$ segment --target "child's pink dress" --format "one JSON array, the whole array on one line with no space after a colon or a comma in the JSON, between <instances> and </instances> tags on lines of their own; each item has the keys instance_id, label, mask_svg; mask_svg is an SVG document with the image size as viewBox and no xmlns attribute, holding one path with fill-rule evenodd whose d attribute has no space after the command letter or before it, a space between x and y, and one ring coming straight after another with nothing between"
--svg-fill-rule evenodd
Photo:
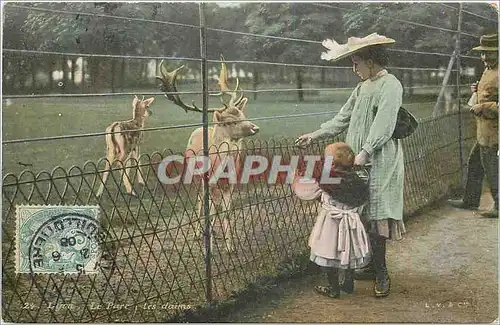
<instances>
[{"instance_id":1,"label":"child's pink dress","mask_svg":"<svg viewBox=\"0 0 500 325\"><path fill-rule=\"evenodd\" d=\"M321 204L318 216L309 238L309 245L311 249L310 260L319 266L340 268L345 269L349 268L354 269L366 266L370 260L370 251L369 240L360 217L363 207L348 206L337 201L319 187L318 182L310 180L310 183L296 183L294 187L295 194L302 200L314 200L321 197Z\"/></svg>"}]
</instances>

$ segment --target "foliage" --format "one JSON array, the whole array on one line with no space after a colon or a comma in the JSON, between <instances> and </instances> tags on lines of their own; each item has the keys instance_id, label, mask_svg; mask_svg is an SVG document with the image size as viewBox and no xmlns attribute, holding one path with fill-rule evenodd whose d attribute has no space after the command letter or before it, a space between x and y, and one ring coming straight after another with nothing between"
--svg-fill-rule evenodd
<instances>
[{"instance_id":1,"label":"foliage","mask_svg":"<svg viewBox=\"0 0 500 325\"><path fill-rule=\"evenodd\" d=\"M442 53L451 54L455 47L456 34L442 29L456 31L458 23L458 7L454 9L439 3L357 3L354 7L346 10L344 15L345 23L344 27L347 34L355 36L363 36L372 32L377 32L396 39L395 48L425 52ZM463 12L462 19L462 31L479 37L475 38L462 34L461 41L462 48L469 49L477 43L480 35L487 30L496 30L498 25L490 21L468 14ZM411 60L405 55L395 55L395 65L407 66L412 64L419 67L433 67L447 64L449 57L430 56L426 55L411 56ZM482 3L464 4L464 9L467 8L473 12L488 18L492 18L493 10L488 4ZM430 28L426 26L432 26L437 28Z\"/></svg>"},{"instance_id":2,"label":"foliage","mask_svg":"<svg viewBox=\"0 0 500 325\"><path fill-rule=\"evenodd\" d=\"M337 37L341 32L342 18L339 12L327 12L321 7L303 3L260 3L247 5L248 16L245 23L249 33L296 39L302 39L319 42L328 37ZM290 63L309 64L320 64L320 54L323 49L320 43L301 42L284 39L275 39L246 36L241 41L249 54L259 59Z\"/></svg>"},{"instance_id":3,"label":"foliage","mask_svg":"<svg viewBox=\"0 0 500 325\"><path fill-rule=\"evenodd\" d=\"M396 39L395 49L451 54L455 45L455 34L441 29L456 30L458 6L438 3L331 3L325 4L303 3L264 3L241 3L237 6L221 7L214 3L207 3L205 12L207 43L207 57L211 60L217 60L222 52L227 60L269 61L287 63L328 65L319 59L323 48L319 42L331 37L344 43L348 36L363 36L371 32L377 32ZM200 58L199 4L195 3L154 3L100 2L96 3L80 2L29 2L25 3L9 3L4 6L4 48L48 51L126 55L169 56L183 58ZM62 60L61 56L13 54L4 54L4 78L9 92L25 86L30 78L34 80L36 72L53 70ZM477 44L481 34L496 32L498 25L498 13L487 3L462 3L464 9L462 25L461 53L471 55L470 49ZM439 56L394 52L393 66L436 67L447 65L450 56ZM125 63L118 65L118 59L88 60L91 68L86 72L94 83L120 69L125 70ZM136 67L122 72L116 79L128 80L141 79L134 76L145 69L146 61L127 60L126 66ZM253 65L254 87L259 83L258 72L267 70L269 66ZM291 78L297 80L297 87L301 89L303 76L300 69L295 69ZM187 65L189 70L199 70L199 61L181 62ZM33 7L51 10L55 12L15 8L15 6ZM462 63L467 66L477 65L477 60L464 59ZM110 16L128 17L145 21L115 19ZM283 70L273 70L273 74L283 73ZM304 39L312 42L296 41L292 39ZM266 38L258 35L272 36L277 38ZM224 29L237 33L224 33Z\"/></svg>"}]
</instances>

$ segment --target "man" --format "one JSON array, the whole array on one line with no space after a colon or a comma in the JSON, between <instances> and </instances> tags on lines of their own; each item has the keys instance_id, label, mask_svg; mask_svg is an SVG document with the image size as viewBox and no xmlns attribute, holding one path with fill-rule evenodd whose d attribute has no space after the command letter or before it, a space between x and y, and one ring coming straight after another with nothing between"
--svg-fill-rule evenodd
<instances>
[{"instance_id":1,"label":"man","mask_svg":"<svg viewBox=\"0 0 500 325\"><path fill-rule=\"evenodd\" d=\"M480 39L480 46L473 48L476 51L480 51L482 61L484 62L485 68L479 83L471 85L471 90L476 93L476 101L471 97L472 103L470 111L475 115L477 126L477 140L472 149L468 160L467 181L464 195L462 200L449 200L448 202L455 207L463 209L474 210L479 207L483 180L485 175L489 185L494 202L494 206L492 210L482 214L486 218L498 218L498 34L491 34L489 35L483 35Z\"/></svg>"}]
</instances>

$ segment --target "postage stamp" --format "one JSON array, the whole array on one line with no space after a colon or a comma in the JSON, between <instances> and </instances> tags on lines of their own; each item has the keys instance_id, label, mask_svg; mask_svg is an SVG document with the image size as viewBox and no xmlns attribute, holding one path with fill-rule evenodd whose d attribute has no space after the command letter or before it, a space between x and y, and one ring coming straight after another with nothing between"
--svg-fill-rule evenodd
<instances>
[{"instance_id":1,"label":"postage stamp","mask_svg":"<svg viewBox=\"0 0 500 325\"><path fill-rule=\"evenodd\" d=\"M17 205L16 210L16 273L62 273L66 274L77 273L93 274L98 273L98 267L101 255L100 243L105 239L99 223L99 206L84 206L28 205Z\"/></svg>"}]
</instances>

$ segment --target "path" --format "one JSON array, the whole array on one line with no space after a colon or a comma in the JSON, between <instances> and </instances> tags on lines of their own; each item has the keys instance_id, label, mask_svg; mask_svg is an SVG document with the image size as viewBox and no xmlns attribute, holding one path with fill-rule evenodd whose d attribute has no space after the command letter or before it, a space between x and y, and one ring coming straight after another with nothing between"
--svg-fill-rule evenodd
<instances>
[{"instance_id":1,"label":"path","mask_svg":"<svg viewBox=\"0 0 500 325\"><path fill-rule=\"evenodd\" d=\"M415 217L407 222L407 236L403 241L388 243L388 263L392 284L390 297L377 299L372 296L372 281L357 281L354 295L343 294L339 301L316 295L312 290L314 285L325 283L324 275L307 276L284 284L238 311L234 312L216 322L252 322L351 323L355 322L368 323L403 323L407 322L432 323L493 323L498 317L498 219L485 219L479 213L491 206L491 196L483 195L481 209L477 212L458 210L444 203L431 211Z\"/></svg>"}]
</instances>

